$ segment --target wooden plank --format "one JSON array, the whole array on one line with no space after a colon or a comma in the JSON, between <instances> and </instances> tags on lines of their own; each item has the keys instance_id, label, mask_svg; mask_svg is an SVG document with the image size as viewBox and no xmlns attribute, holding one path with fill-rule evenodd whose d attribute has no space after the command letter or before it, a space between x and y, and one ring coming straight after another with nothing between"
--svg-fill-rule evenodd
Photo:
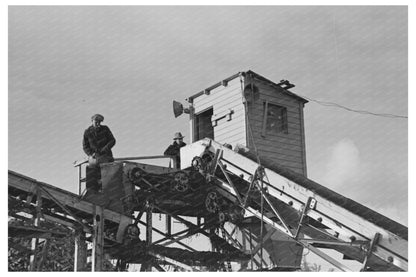
<instances>
[{"instance_id":1,"label":"wooden plank","mask_svg":"<svg viewBox=\"0 0 416 277\"><path fill-rule=\"evenodd\" d=\"M303 109L304 105L303 103L299 102L299 108L301 127L301 137L302 147L301 145L302 151L302 155L303 171L303 175L306 176L307 176L307 172L306 153L306 149L305 136L304 117Z\"/></svg>"}]
</instances>

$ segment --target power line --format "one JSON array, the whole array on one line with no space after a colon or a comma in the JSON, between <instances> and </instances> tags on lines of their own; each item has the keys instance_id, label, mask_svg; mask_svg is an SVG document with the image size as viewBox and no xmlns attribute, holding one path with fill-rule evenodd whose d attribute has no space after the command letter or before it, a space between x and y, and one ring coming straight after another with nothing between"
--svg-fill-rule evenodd
<instances>
[{"instance_id":1,"label":"power line","mask_svg":"<svg viewBox=\"0 0 416 277\"><path fill-rule=\"evenodd\" d=\"M364 110L358 110L347 107L333 102L322 101L313 99L302 95L297 93L295 94L309 101L314 102L321 105L326 106L338 108L346 110L350 112L353 112L361 114L377 116L382 117L394 118L403 119L408 119L408 116L391 114L389 113L376 113ZM276 83L275 85L267 84L271 87L276 87ZM285 89L287 88L279 86L282 88ZM283 79L281 82L284 81Z\"/></svg>"},{"instance_id":2,"label":"power line","mask_svg":"<svg viewBox=\"0 0 416 277\"><path fill-rule=\"evenodd\" d=\"M391 114L387 113L376 113L364 110L358 110L346 107L342 105L336 103L323 101L313 99L297 94L300 96L305 99L309 101L311 101L324 106L334 107L343 109L348 111L367 115L371 115L375 116L393 118L408 119L408 116Z\"/></svg>"}]
</instances>

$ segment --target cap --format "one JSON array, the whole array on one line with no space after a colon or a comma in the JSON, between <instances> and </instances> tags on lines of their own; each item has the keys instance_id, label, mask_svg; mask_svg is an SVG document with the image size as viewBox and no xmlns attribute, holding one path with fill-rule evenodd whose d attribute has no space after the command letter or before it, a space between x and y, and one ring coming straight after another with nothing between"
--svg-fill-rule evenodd
<instances>
[{"instance_id":1,"label":"cap","mask_svg":"<svg viewBox=\"0 0 416 277\"><path fill-rule=\"evenodd\" d=\"M99 114L96 114L92 116L91 119L92 120L96 119L98 121L103 121L104 119L104 117L103 116Z\"/></svg>"}]
</instances>

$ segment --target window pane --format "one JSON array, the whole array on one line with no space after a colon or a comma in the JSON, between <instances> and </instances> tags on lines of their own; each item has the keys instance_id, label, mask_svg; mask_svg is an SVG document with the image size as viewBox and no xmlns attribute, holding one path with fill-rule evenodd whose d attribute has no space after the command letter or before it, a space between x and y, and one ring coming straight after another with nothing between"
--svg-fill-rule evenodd
<instances>
[{"instance_id":1,"label":"window pane","mask_svg":"<svg viewBox=\"0 0 416 277\"><path fill-rule=\"evenodd\" d=\"M266 131L271 132L279 133L280 132L287 132L287 127L286 108L284 107L268 103L267 113L266 130Z\"/></svg>"}]
</instances>

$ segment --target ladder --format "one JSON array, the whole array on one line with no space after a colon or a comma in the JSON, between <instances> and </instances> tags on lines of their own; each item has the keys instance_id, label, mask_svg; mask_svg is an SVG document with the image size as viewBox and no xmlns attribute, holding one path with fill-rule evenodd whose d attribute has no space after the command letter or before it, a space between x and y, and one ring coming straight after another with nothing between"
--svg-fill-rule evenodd
<instances>
[{"instance_id":1,"label":"ladder","mask_svg":"<svg viewBox=\"0 0 416 277\"><path fill-rule=\"evenodd\" d=\"M280 167L272 162L257 163L255 156L249 153L240 154L210 139L207 138L181 148L181 168L196 166L208 179L212 181L224 191L224 195L236 203L245 210L245 215L256 217L289 237L301 245L343 271L351 271L342 261L337 260L320 249L333 249L343 254L347 257L362 263L362 270L391 271L408 271L408 229L404 226L303 176ZM268 206L268 210L261 214L259 206L246 201L255 187ZM259 185L260 181L264 186L263 190Z\"/></svg>"}]
</instances>

